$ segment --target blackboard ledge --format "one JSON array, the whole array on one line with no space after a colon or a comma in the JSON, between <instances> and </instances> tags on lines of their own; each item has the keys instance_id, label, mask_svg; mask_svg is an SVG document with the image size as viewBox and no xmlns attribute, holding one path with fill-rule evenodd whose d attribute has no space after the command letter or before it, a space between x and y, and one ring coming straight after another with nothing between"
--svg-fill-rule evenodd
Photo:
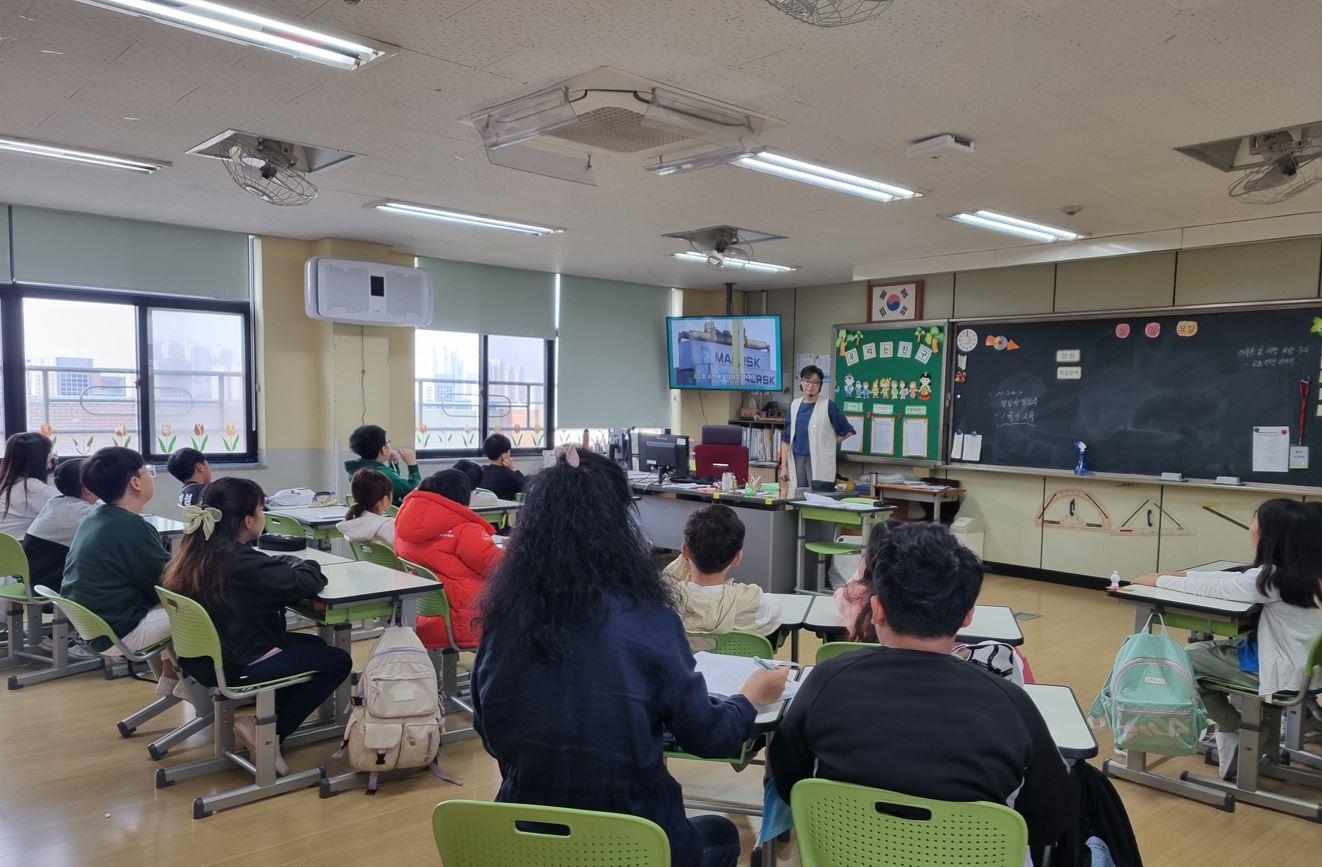
<instances>
[{"instance_id":1,"label":"blackboard ledge","mask_svg":"<svg viewBox=\"0 0 1322 867\"><path fill-rule=\"evenodd\" d=\"M1046 477L1084 479L1119 483L1156 485L1160 486L1286 494L1310 496L1322 496L1322 487L1276 484L1249 481L1237 486L1217 484L1212 479L1187 479L1181 482L1163 480L1159 475L1139 475L1097 472L1087 476L1077 476L1070 470L1051 468L1034 468L964 462L940 464L940 469L963 473L971 471Z\"/></svg>"}]
</instances>

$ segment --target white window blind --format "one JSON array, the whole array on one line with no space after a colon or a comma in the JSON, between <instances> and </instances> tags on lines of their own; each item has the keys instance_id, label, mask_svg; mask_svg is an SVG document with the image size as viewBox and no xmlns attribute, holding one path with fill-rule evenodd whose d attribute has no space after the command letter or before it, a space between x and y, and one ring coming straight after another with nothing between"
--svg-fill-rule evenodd
<instances>
[{"instance_id":1,"label":"white window blind","mask_svg":"<svg viewBox=\"0 0 1322 867\"><path fill-rule=\"evenodd\" d=\"M662 287L570 276L561 277L560 318L556 388L557 402L556 429L621 427L625 426L664 427L669 425L669 397L665 327L672 289Z\"/></svg>"},{"instance_id":2,"label":"white window blind","mask_svg":"<svg viewBox=\"0 0 1322 867\"><path fill-rule=\"evenodd\" d=\"M542 272L423 257L418 257L417 264L433 273L435 289L435 315L430 328L435 330L549 339L555 338L553 274Z\"/></svg>"}]
</instances>

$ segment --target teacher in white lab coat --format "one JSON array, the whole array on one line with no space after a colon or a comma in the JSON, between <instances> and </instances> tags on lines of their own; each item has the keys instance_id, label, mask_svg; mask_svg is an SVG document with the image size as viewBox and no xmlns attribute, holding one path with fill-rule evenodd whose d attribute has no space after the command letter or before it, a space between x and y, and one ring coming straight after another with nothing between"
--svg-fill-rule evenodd
<instances>
[{"instance_id":1,"label":"teacher in white lab coat","mask_svg":"<svg viewBox=\"0 0 1322 867\"><path fill-rule=\"evenodd\" d=\"M815 365L808 365L801 370L799 380L802 396L792 402L781 437L780 460L780 478L784 481L794 480L796 487L834 488L836 474L836 450L838 444L856 432L832 400L820 397L824 376L823 371Z\"/></svg>"}]
</instances>

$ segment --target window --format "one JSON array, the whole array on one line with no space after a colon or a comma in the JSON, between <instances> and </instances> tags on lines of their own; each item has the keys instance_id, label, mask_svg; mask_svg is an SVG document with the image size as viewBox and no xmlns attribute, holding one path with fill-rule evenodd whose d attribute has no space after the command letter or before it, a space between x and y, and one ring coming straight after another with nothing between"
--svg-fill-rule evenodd
<instances>
[{"instance_id":1,"label":"window","mask_svg":"<svg viewBox=\"0 0 1322 867\"><path fill-rule=\"evenodd\" d=\"M538 450L546 447L552 425L548 412L549 371L553 341L538 338L489 336L460 332L417 330L415 342L415 392L417 428L415 442L418 450L435 456L446 453L475 453L489 433L501 432L510 438L515 450Z\"/></svg>"},{"instance_id":2,"label":"window","mask_svg":"<svg viewBox=\"0 0 1322 867\"><path fill-rule=\"evenodd\" d=\"M38 430L52 438L60 455L86 455L100 448L112 445L137 447L139 439L139 418L136 388L125 387L137 378L136 337L136 315L133 305L27 297L21 302L26 380L25 430ZM108 391L102 384L107 376L115 383Z\"/></svg>"},{"instance_id":3,"label":"window","mask_svg":"<svg viewBox=\"0 0 1322 867\"><path fill-rule=\"evenodd\" d=\"M234 313L153 308L149 312L149 413L154 453L166 455L185 444L204 452L232 455L249 453L249 421L246 394L246 353L244 347L244 316Z\"/></svg>"},{"instance_id":4,"label":"window","mask_svg":"<svg viewBox=\"0 0 1322 867\"><path fill-rule=\"evenodd\" d=\"M41 431L51 437L60 456L87 455L102 447L117 445L139 450L152 462L163 462L173 450L188 446L199 448L216 461L256 459L256 438L253 422L249 306L244 302L206 301L17 286L0 293L4 313L3 392L5 429Z\"/></svg>"}]
</instances>

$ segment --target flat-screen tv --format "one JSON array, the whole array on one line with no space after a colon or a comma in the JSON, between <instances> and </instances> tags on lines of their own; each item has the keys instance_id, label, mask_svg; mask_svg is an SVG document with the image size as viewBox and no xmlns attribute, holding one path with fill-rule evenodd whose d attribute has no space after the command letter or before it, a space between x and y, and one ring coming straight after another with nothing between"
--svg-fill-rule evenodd
<instances>
[{"instance_id":1,"label":"flat-screen tv","mask_svg":"<svg viewBox=\"0 0 1322 867\"><path fill-rule=\"evenodd\" d=\"M778 391L782 388L780 315L775 315L725 317L713 316L667 317L670 388L723 390Z\"/></svg>"}]
</instances>

